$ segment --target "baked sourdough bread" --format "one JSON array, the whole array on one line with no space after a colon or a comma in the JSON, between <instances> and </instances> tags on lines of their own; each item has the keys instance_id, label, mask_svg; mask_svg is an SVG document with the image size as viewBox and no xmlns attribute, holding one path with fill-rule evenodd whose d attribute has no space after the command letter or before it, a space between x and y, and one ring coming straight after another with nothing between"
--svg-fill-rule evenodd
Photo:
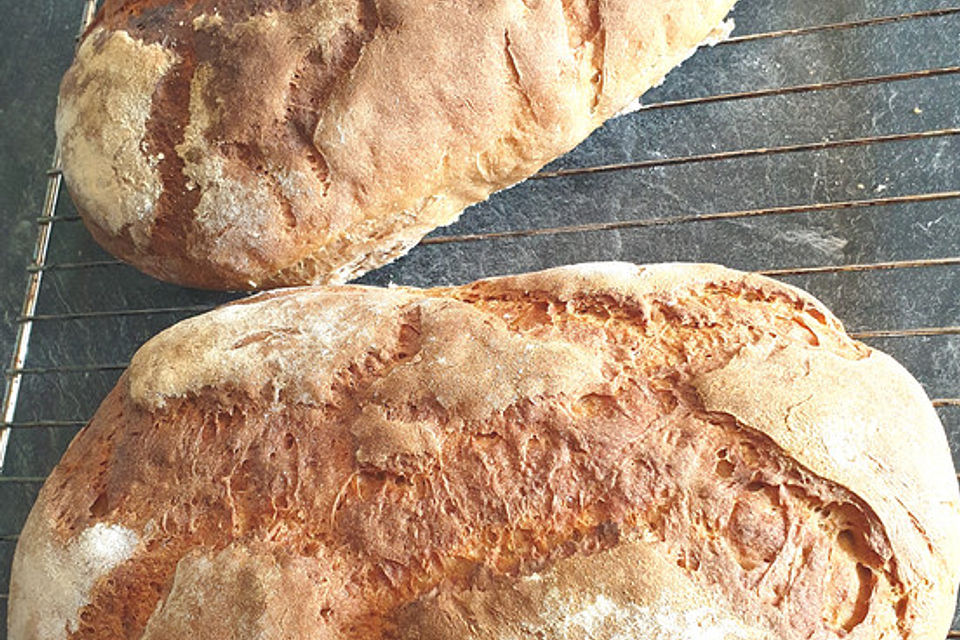
<instances>
[{"instance_id":1,"label":"baked sourdough bread","mask_svg":"<svg viewBox=\"0 0 960 640\"><path fill-rule=\"evenodd\" d=\"M196 287L246 289L309 283L341 283L404 254L430 230L455 220L463 208L525 178L573 146L655 83L706 39L719 36L731 0L105 0L61 86L57 128L67 186L92 235L110 252L157 278Z\"/></svg>"},{"instance_id":2,"label":"baked sourdough bread","mask_svg":"<svg viewBox=\"0 0 960 640\"><path fill-rule=\"evenodd\" d=\"M440 289L302 288L262 294L177 324L148 342L49 477L20 537L12 571L10 640L215 638L220 639L662 639L677 640L942 639L949 627L960 567L960 500L943 430L920 385L891 358L850 339L827 309L807 294L766 278L707 265L610 264L576 266Z\"/></svg>"}]
</instances>

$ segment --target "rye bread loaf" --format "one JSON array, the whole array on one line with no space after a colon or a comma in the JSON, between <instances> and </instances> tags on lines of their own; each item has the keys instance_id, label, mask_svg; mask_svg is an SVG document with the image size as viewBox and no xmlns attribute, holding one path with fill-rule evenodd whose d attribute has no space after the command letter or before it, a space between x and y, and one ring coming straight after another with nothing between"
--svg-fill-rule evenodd
<instances>
[{"instance_id":1,"label":"rye bread loaf","mask_svg":"<svg viewBox=\"0 0 960 640\"><path fill-rule=\"evenodd\" d=\"M430 230L455 220L463 208L525 178L573 146L655 83L716 31L735 0L105 0L61 86L57 125L66 185L91 234L110 252L157 278L196 287L246 289L310 283L341 283L404 254Z\"/></svg>"},{"instance_id":2,"label":"rye bread loaf","mask_svg":"<svg viewBox=\"0 0 960 640\"><path fill-rule=\"evenodd\" d=\"M708 265L609 264L575 266L439 289L301 288L262 294L180 323L144 344L90 423L80 432L42 490L19 541L12 569L10 640L141 638L375 639L762 639L941 640L949 626L960 568L960 500L942 426L919 384L892 359L850 339L830 312L807 294L772 280Z\"/></svg>"}]
</instances>

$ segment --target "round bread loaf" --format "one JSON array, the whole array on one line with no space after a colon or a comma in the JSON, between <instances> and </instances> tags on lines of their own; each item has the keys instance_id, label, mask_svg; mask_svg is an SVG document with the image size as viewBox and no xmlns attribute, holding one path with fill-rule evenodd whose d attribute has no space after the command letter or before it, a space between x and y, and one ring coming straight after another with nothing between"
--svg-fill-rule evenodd
<instances>
[{"instance_id":1,"label":"round bread loaf","mask_svg":"<svg viewBox=\"0 0 960 640\"><path fill-rule=\"evenodd\" d=\"M215 638L220 639L667 639L671 640L942 639L949 626L960 569L960 499L942 426L919 384L892 359L850 339L830 312L807 294L766 278L708 265L632 265L615 263L576 266L440 289L300 288L258 295L177 324L149 341L52 472L23 530L14 560L9 611L10 640Z\"/></svg>"},{"instance_id":2,"label":"round bread loaf","mask_svg":"<svg viewBox=\"0 0 960 640\"><path fill-rule=\"evenodd\" d=\"M566 151L656 83L705 40L723 35L721 22L735 0L190 0L105 0L61 85L57 130L66 184L91 234L109 251L155 277L191 287L249 289L294 284L343 282L404 254L433 228L453 222L465 207L525 178Z\"/></svg>"}]
</instances>

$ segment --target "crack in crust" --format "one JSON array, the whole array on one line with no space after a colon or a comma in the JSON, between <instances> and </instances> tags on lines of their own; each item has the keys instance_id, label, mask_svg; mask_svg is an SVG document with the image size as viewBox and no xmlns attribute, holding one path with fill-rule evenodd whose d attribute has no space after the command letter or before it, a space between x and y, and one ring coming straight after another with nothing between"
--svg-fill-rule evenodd
<instances>
[{"instance_id":1,"label":"crack in crust","mask_svg":"<svg viewBox=\"0 0 960 640\"><path fill-rule=\"evenodd\" d=\"M505 29L503 34L504 42L504 50L509 71L516 90L519 94L527 109L531 117L534 121L538 120L538 112L531 98L524 85L524 82L518 67L517 61L511 48L511 42L509 29Z\"/></svg>"}]
</instances>

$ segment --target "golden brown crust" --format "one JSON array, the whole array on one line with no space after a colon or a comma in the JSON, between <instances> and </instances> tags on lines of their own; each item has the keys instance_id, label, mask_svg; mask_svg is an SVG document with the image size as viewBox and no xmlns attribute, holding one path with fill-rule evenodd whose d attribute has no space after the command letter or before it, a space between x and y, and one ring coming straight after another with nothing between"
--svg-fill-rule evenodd
<instances>
[{"instance_id":1,"label":"golden brown crust","mask_svg":"<svg viewBox=\"0 0 960 640\"><path fill-rule=\"evenodd\" d=\"M20 640L120 637L407 638L601 638L630 637L923 639L943 637L957 589L960 504L941 426L918 385L887 357L847 338L837 320L809 295L771 280L710 265L579 265L442 289L294 289L257 296L179 324L150 341L52 473L22 534L11 586L11 637Z\"/></svg>"},{"instance_id":2,"label":"golden brown crust","mask_svg":"<svg viewBox=\"0 0 960 640\"><path fill-rule=\"evenodd\" d=\"M343 282L403 254L433 228L452 222L464 207L525 178L572 146L658 81L715 30L735 0L605 0L493 1L332 0L327 2L229 1L158 2L107 0L62 83L58 127L68 188L96 239L115 254L156 277L192 286L245 289L307 283Z\"/></svg>"}]
</instances>

